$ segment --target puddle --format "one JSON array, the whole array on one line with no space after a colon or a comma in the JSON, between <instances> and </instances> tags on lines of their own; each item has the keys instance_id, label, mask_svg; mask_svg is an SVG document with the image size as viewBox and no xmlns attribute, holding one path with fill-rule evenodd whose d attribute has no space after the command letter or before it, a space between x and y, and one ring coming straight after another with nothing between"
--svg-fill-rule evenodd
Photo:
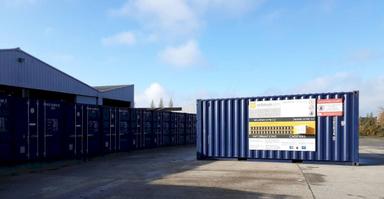
<instances>
[{"instance_id":1,"label":"puddle","mask_svg":"<svg viewBox=\"0 0 384 199\"><path fill-rule=\"evenodd\" d=\"M318 185L325 182L324 175L316 173L304 173L305 178L306 178L309 183L314 185Z\"/></svg>"}]
</instances>

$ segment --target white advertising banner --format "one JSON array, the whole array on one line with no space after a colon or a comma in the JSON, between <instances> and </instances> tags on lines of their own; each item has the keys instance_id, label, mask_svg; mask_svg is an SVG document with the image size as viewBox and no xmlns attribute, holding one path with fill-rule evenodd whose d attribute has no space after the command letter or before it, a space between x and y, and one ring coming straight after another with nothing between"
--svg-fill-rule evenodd
<instances>
[{"instance_id":1,"label":"white advertising banner","mask_svg":"<svg viewBox=\"0 0 384 199\"><path fill-rule=\"evenodd\" d=\"M295 99L291 100L258 101L249 102L249 150L275 150L298 151L316 151L316 99Z\"/></svg>"}]
</instances>

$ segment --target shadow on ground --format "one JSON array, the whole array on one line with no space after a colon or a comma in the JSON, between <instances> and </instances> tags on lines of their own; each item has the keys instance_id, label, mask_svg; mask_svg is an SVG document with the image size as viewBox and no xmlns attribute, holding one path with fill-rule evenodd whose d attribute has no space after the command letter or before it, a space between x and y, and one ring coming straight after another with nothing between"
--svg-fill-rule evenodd
<instances>
[{"instance_id":1,"label":"shadow on ground","mask_svg":"<svg viewBox=\"0 0 384 199\"><path fill-rule=\"evenodd\" d=\"M373 166L384 165L384 154L374 153L360 153L360 165L363 166Z\"/></svg>"},{"instance_id":2,"label":"shadow on ground","mask_svg":"<svg viewBox=\"0 0 384 199\"><path fill-rule=\"evenodd\" d=\"M27 166L23 165L19 166L17 170L11 168L11 175L0 175L0 198L66 198L138 198L154 198L158 199L167 198L269 198L298 198L294 196L275 194L269 194L219 188L214 184L210 187L200 185L200 178L185 185L179 185L159 183L157 181L173 174L189 171L201 166L212 163L214 161L195 161L195 149L191 147L167 147L169 148L154 149L127 153L111 154L103 157L99 157L87 162L75 161L74 162L38 163Z\"/></svg>"}]
</instances>

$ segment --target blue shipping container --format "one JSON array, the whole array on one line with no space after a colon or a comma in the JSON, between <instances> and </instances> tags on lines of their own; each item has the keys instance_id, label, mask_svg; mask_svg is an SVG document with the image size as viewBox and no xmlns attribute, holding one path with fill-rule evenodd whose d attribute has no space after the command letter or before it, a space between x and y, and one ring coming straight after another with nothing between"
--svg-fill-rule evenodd
<instances>
[{"instance_id":1,"label":"blue shipping container","mask_svg":"<svg viewBox=\"0 0 384 199\"><path fill-rule=\"evenodd\" d=\"M84 157L97 155L101 152L100 141L100 108L94 105L76 104L68 104L66 108L66 132L64 138L64 144L63 148L64 150L65 156L70 157L80 158Z\"/></svg>"},{"instance_id":2,"label":"blue shipping container","mask_svg":"<svg viewBox=\"0 0 384 199\"><path fill-rule=\"evenodd\" d=\"M162 112L156 111L154 111L153 114L152 128L153 134L153 146L155 147L159 147L164 145L163 135L162 128Z\"/></svg>"},{"instance_id":3,"label":"blue shipping container","mask_svg":"<svg viewBox=\"0 0 384 199\"><path fill-rule=\"evenodd\" d=\"M358 149L360 144L358 142L359 134L358 130L359 126L359 94L357 90L353 92L321 93L317 94L307 94L238 98L197 100L197 159L216 158L260 159L298 160L309 161L322 161L351 162L358 165L359 159ZM316 103L315 126L315 132L314 136L315 142L315 151L296 150L292 148L294 150L249 150L249 103L254 102L265 101L270 102L282 100L292 100L294 99L315 99ZM330 112L324 113L323 106L320 106L321 99L340 99L341 102L342 114Z\"/></svg>"},{"instance_id":4,"label":"blue shipping container","mask_svg":"<svg viewBox=\"0 0 384 199\"><path fill-rule=\"evenodd\" d=\"M118 148L119 151L123 151L125 152L130 150L131 146L131 142L130 119L130 113L129 109L121 108L119 108L118 115L118 122L118 137L119 141Z\"/></svg>"},{"instance_id":5,"label":"blue shipping container","mask_svg":"<svg viewBox=\"0 0 384 199\"><path fill-rule=\"evenodd\" d=\"M171 137L170 126L170 122L171 112L162 112L162 119L161 123L162 127L163 143L164 146L170 146L171 144Z\"/></svg>"},{"instance_id":6,"label":"blue shipping container","mask_svg":"<svg viewBox=\"0 0 384 199\"><path fill-rule=\"evenodd\" d=\"M102 143L104 152L128 151L130 147L129 134L129 110L120 108L112 107L103 107L102 110L103 123L103 127L102 137L103 139Z\"/></svg>"},{"instance_id":7,"label":"blue shipping container","mask_svg":"<svg viewBox=\"0 0 384 199\"><path fill-rule=\"evenodd\" d=\"M14 104L15 116L14 123L15 135L14 133L15 149L15 160L22 161L28 160L51 159L60 158L62 154L61 147L61 143L63 124L62 125L63 117L62 103L51 101L30 99L14 98Z\"/></svg>"},{"instance_id":8,"label":"blue shipping container","mask_svg":"<svg viewBox=\"0 0 384 199\"><path fill-rule=\"evenodd\" d=\"M61 142L63 134L63 107L62 103L53 101L43 101L41 109L41 113L40 117L42 122L41 129L40 129L42 140L41 138L40 143L42 154L44 159L56 159L61 157L62 153Z\"/></svg>"},{"instance_id":9,"label":"blue shipping container","mask_svg":"<svg viewBox=\"0 0 384 199\"><path fill-rule=\"evenodd\" d=\"M11 117L12 98L7 96L0 95L0 163L11 161L13 156L12 155L12 130L10 124L12 115Z\"/></svg>"},{"instance_id":10,"label":"blue shipping container","mask_svg":"<svg viewBox=\"0 0 384 199\"><path fill-rule=\"evenodd\" d=\"M131 109L131 124L130 128L131 134L131 149L140 149L142 145L143 136L143 109Z\"/></svg>"}]
</instances>

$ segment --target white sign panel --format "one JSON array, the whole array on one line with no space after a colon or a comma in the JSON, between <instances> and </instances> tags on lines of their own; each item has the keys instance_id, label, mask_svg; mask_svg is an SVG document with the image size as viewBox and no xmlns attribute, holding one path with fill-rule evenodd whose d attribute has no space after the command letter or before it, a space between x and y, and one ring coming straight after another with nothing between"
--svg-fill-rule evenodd
<instances>
[{"instance_id":1,"label":"white sign panel","mask_svg":"<svg viewBox=\"0 0 384 199\"><path fill-rule=\"evenodd\" d=\"M316 99L293 99L291 100L254 101L249 103L249 150L273 150L296 151L316 151Z\"/></svg>"},{"instance_id":2,"label":"white sign panel","mask_svg":"<svg viewBox=\"0 0 384 199\"><path fill-rule=\"evenodd\" d=\"M342 116L343 114L343 103L342 99L318 99L317 104L317 112L318 116Z\"/></svg>"},{"instance_id":3,"label":"white sign panel","mask_svg":"<svg viewBox=\"0 0 384 199\"><path fill-rule=\"evenodd\" d=\"M268 138L250 138L249 141L250 141L249 148L252 150L276 150L297 151L315 151L315 148L316 144L315 139L309 138L304 139L290 138L272 138L274 139Z\"/></svg>"},{"instance_id":4,"label":"white sign panel","mask_svg":"<svg viewBox=\"0 0 384 199\"><path fill-rule=\"evenodd\" d=\"M249 118L268 118L291 117L315 117L315 107L316 99L299 99L297 100L287 100L265 101L258 101L250 102L250 106L255 108L249 109Z\"/></svg>"}]
</instances>

